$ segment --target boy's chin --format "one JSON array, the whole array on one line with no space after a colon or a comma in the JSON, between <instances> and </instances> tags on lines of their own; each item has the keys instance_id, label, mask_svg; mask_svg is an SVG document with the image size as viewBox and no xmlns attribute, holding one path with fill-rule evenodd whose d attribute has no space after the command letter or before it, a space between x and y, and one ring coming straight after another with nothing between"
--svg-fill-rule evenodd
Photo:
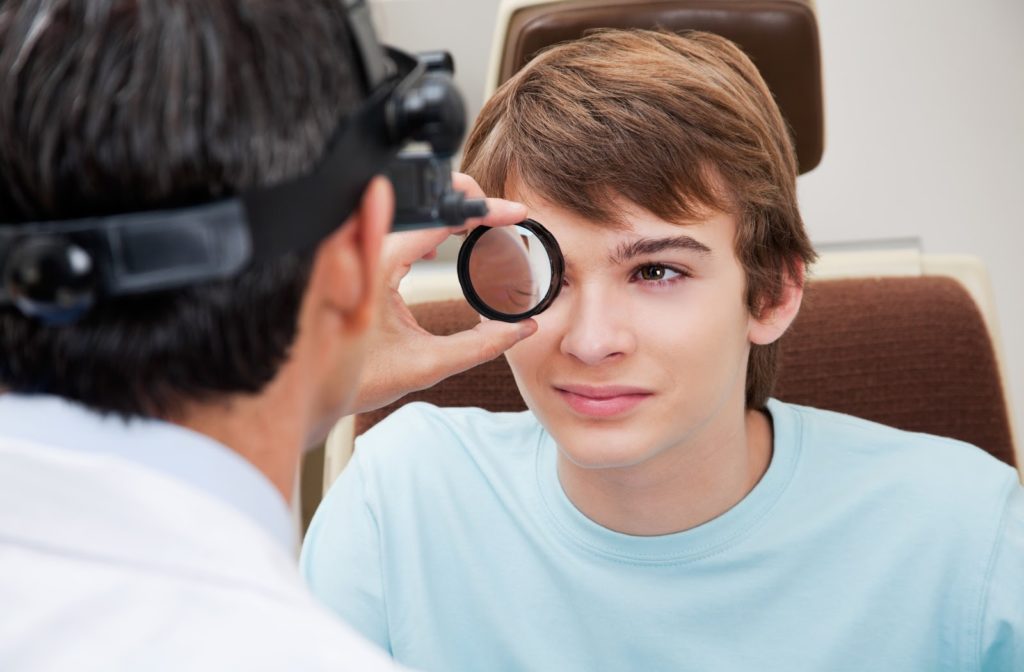
<instances>
[{"instance_id":1,"label":"boy's chin","mask_svg":"<svg viewBox=\"0 0 1024 672\"><path fill-rule=\"evenodd\" d=\"M640 449L635 443L630 446L624 446L622 441L599 441L589 440L584 436L566 437L566 441L561 441L558 436L554 436L559 447L560 456L577 468L597 470L632 467L644 461L648 456L647 451Z\"/></svg>"}]
</instances>

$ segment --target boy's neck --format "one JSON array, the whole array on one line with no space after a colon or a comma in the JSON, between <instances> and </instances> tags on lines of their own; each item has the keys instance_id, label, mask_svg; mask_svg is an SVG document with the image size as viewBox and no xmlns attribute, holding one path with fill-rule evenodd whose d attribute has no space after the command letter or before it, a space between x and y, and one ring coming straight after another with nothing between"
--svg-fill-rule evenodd
<instances>
[{"instance_id":1,"label":"boy's neck","mask_svg":"<svg viewBox=\"0 0 1024 672\"><path fill-rule=\"evenodd\" d=\"M741 421L724 430L712 431L689 443L664 452L641 464L628 467L597 469L580 467L558 454L558 475L563 489L576 508L593 521L616 532L638 536L664 535L694 528L723 514L746 497L766 472L772 456L773 437L770 418L762 411L746 411Z\"/></svg>"}]
</instances>

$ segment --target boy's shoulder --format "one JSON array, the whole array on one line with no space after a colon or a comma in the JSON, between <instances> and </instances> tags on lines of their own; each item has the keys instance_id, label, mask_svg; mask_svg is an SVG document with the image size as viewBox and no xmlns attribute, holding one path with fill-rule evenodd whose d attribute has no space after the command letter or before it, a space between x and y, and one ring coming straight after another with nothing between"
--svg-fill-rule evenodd
<instances>
[{"instance_id":1,"label":"boy's shoulder","mask_svg":"<svg viewBox=\"0 0 1024 672\"><path fill-rule=\"evenodd\" d=\"M838 412L772 400L769 407L774 419L781 415L789 415L784 421L795 422L804 442L826 442L842 450L855 450L864 454L904 458L925 456L994 467L1009 467L978 447L957 439L901 429L874 421Z\"/></svg>"},{"instance_id":2,"label":"boy's shoulder","mask_svg":"<svg viewBox=\"0 0 1024 672\"><path fill-rule=\"evenodd\" d=\"M955 439L900 429L837 412L785 403L773 400L769 407L776 425L776 440L794 440L801 455L800 460L806 472L829 475L838 482L859 482L876 491L902 492L903 496L915 496L944 507L964 507L972 498L978 506L1001 506L1012 486L1019 483L1016 470L974 445Z\"/></svg>"},{"instance_id":3,"label":"boy's shoulder","mask_svg":"<svg viewBox=\"0 0 1024 672\"><path fill-rule=\"evenodd\" d=\"M440 407L424 402L413 402L402 407L377 424L356 440L356 454L362 457L365 466L372 468L373 464L387 464L390 470L400 463L412 468L427 460L435 469L438 464L458 464L503 461L532 458L544 434L543 428L531 412L494 412L474 407Z\"/></svg>"},{"instance_id":4,"label":"boy's shoulder","mask_svg":"<svg viewBox=\"0 0 1024 672\"><path fill-rule=\"evenodd\" d=\"M413 402L403 406L367 431L359 440L367 442L382 443L386 440L394 439L396 444L431 442L441 443L453 440L468 441L485 438L506 437L519 437L536 434L540 429L539 423L531 412L495 412L476 407L441 407L425 402Z\"/></svg>"}]
</instances>

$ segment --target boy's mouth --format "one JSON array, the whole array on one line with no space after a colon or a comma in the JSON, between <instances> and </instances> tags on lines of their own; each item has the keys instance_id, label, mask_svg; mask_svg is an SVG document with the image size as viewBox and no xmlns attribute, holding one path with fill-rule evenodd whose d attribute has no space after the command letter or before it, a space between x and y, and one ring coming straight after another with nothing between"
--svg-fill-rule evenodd
<instances>
[{"instance_id":1,"label":"boy's mouth","mask_svg":"<svg viewBox=\"0 0 1024 672\"><path fill-rule=\"evenodd\" d=\"M654 394L647 389L629 386L554 385L554 389L575 414L593 418L606 418L616 416L630 411L643 401Z\"/></svg>"}]
</instances>

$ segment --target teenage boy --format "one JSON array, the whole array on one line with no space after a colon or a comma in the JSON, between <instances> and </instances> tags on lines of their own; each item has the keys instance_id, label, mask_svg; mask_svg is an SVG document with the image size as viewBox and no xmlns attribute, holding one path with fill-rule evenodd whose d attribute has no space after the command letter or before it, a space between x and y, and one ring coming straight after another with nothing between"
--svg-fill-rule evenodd
<instances>
[{"instance_id":1,"label":"teenage boy","mask_svg":"<svg viewBox=\"0 0 1024 672\"><path fill-rule=\"evenodd\" d=\"M536 318L538 331L506 353L529 412L504 414L412 404L365 434L351 463L328 495L307 536L302 564L314 592L339 614L402 662L428 670L896 670L905 671L1024 670L1024 493L1013 470L972 446L769 399L776 370L778 340L798 313L807 265L815 258L796 205L796 160L783 120L757 70L736 46L713 35L607 31L548 50L502 87L483 109L467 143L464 168L489 193L518 199L557 239L566 259L565 282L555 303Z\"/></svg>"}]
</instances>

